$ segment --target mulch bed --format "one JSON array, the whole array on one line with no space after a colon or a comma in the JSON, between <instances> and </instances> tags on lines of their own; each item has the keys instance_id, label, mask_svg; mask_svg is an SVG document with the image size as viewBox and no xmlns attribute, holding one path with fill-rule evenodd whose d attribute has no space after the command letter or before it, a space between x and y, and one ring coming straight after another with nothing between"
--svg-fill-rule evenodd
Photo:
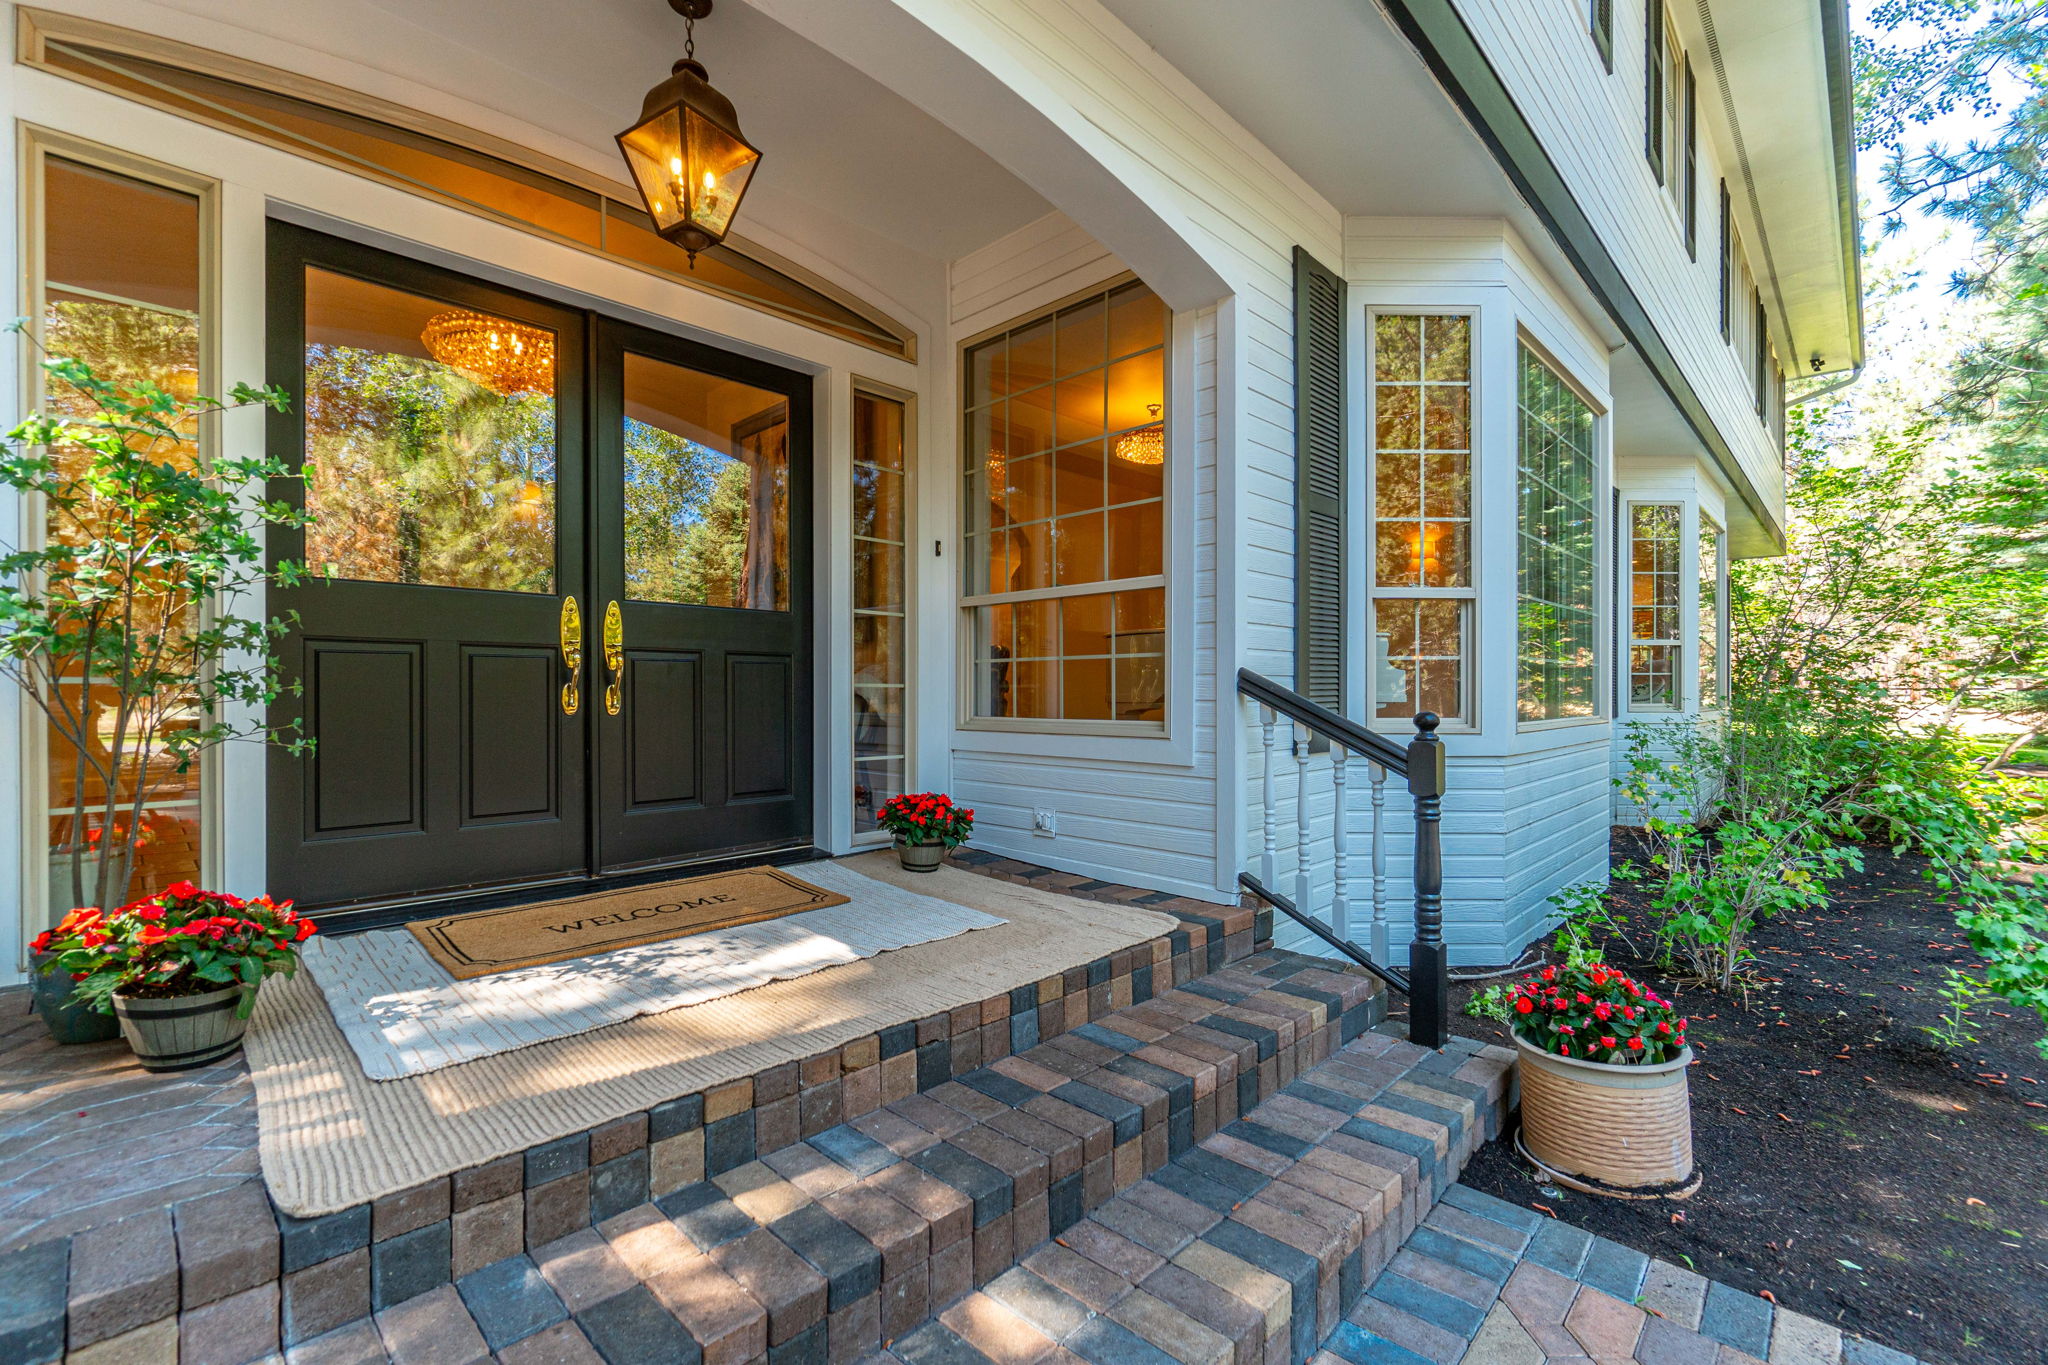
<instances>
[{"instance_id":1,"label":"mulch bed","mask_svg":"<svg viewBox=\"0 0 2048 1365\"><path fill-rule=\"evenodd\" d=\"M2042 1031L2038 1019L1995 998L1972 1012L1978 1043L1944 1052L1922 1029L1940 1020L1943 967L1980 965L1950 916L1927 892L1917 859L1867 849L1865 871L1840 880L1824 910L1764 926L1754 939L1761 966L1746 994L1730 997L1675 981L1618 942L1609 944L1609 959L1650 981L1688 1014L1698 1059L1690 1074L1696 1156L1706 1176L1702 1191L1685 1203L1635 1202L1540 1190L1509 1143L1487 1144L1464 1174L1466 1183L1588 1229L1923 1358L1944 1363L2048 1360L2048 1062L2033 1048ZM1476 986L1454 987L1454 1031L1505 1043L1505 1027L1461 1013ZM1639 927L1644 897L1619 883L1615 901ZM1616 830L1616 854L1627 852L1635 836ZM1634 944L1647 952L1648 935L1632 931Z\"/></svg>"}]
</instances>

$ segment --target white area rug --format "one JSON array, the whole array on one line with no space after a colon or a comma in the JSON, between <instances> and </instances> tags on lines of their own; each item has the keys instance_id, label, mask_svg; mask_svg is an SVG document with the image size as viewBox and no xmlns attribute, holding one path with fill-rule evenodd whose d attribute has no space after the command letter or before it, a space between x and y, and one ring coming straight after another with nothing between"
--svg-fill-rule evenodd
<instances>
[{"instance_id":1,"label":"white area rug","mask_svg":"<svg viewBox=\"0 0 2048 1365\"><path fill-rule=\"evenodd\" d=\"M837 863L819 862L798 869L806 882L849 897L848 903L776 919L466 980L453 980L404 928L307 941L304 957L340 1029L371 1080L396 1080L595 1030L642 1015L657 1014L884 953L1006 923L996 916L870 878Z\"/></svg>"}]
</instances>

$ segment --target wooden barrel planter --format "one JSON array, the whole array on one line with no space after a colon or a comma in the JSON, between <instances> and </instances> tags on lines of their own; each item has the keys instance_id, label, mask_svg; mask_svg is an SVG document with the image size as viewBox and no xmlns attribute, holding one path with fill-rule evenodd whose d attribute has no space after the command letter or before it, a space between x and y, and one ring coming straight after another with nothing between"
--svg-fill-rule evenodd
<instances>
[{"instance_id":1,"label":"wooden barrel planter","mask_svg":"<svg viewBox=\"0 0 2048 1365\"><path fill-rule=\"evenodd\" d=\"M1699 1187L1699 1175L1693 1160L1687 1071L1693 1056L1690 1047L1668 1062L1643 1065L1614 1065L1548 1054L1516 1038L1520 1058L1521 1126L1518 1144L1529 1159L1562 1183L1588 1192L1634 1198L1686 1198Z\"/></svg>"},{"instance_id":2,"label":"wooden barrel planter","mask_svg":"<svg viewBox=\"0 0 2048 1365\"><path fill-rule=\"evenodd\" d=\"M895 844L901 865L905 870L921 873L935 872L943 863L948 850L944 842L909 842L899 837Z\"/></svg>"},{"instance_id":3,"label":"wooden barrel planter","mask_svg":"<svg viewBox=\"0 0 2048 1365\"><path fill-rule=\"evenodd\" d=\"M248 1020L237 1013L245 988L237 985L198 994L170 997L131 998L117 992L113 998L121 1031L144 1069L153 1072L176 1071L204 1065L230 1055L241 1046Z\"/></svg>"}]
</instances>

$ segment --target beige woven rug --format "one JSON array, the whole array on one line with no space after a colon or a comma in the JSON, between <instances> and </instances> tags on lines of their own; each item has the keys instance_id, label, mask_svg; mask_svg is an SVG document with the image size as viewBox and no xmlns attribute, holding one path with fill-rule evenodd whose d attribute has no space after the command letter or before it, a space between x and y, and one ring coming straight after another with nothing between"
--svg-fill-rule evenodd
<instances>
[{"instance_id":1,"label":"beige woven rug","mask_svg":"<svg viewBox=\"0 0 2048 1365\"><path fill-rule=\"evenodd\" d=\"M803 1058L896 1024L972 1003L1171 931L1176 921L1159 912L1068 897L947 868L928 875L903 873L889 851L845 861L863 875L998 916L1007 923L958 937L924 943L705 1002L398 1081L368 1080L308 973L269 982L259 996L246 1045L257 1095L262 1173L279 1207L301 1218L333 1212L777 1065Z\"/></svg>"}]
</instances>

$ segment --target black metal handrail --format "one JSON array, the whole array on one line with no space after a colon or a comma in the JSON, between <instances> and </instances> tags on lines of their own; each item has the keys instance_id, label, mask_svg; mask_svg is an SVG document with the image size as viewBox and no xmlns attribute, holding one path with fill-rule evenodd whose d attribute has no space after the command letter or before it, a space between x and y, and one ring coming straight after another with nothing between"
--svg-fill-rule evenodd
<instances>
[{"instance_id":1,"label":"black metal handrail","mask_svg":"<svg viewBox=\"0 0 2048 1365\"><path fill-rule=\"evenodd\" d=\"M1439 1050L1448 1039L1448 956L1442 937L1443 885L1440 826L1446 779L1445 748L1436 733L1440 718L1426 711L1413 717L1417 735L1404 747L1246 668L1238 674L1238 693L1316 735L1405 777L1414 805L1413 881L1415 890L1414 937L1411 941L1409 971L1404 975L1380 963L1251 874L1240 872L1239 881L1244 887L1410 998L1410 1041Z\"/></svg>"},{"instance_id":2,"label":"black metal handrail","mask_svg":"<svg viewBox=\"0 0 2048 1365\"><path fill-rule=\"evenodd\" d=\"M1378 963L1354 943L1342 938L1296 907L1290 898L1265 886L1257 877L1248 872L1240 872L1238 879L1242 886L1286 915L1375 976L1405 994L1410 993L1409 979L1396 970Z\"/></svg>"}]
</instances>

